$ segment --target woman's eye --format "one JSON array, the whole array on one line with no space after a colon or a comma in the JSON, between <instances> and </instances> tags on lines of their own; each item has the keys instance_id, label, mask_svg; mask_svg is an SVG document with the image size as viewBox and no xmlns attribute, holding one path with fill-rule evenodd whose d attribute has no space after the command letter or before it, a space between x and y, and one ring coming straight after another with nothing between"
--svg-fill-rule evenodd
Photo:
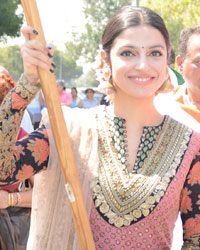
<instances>
[{"instance_id":1,"label":"woman's eye","mask_svg":"<svg viewBox=\"0 0 200 250\"><path fill-rule=\"evenodd\" d=\"M200 67L200 61L194 61L193 64L194 64L198 67Z\"/></svg>"},{"instance_id":2,"label":"woman's eye","mask_svg":"<svg viewBox=\"0 0 200 250\"><path fill-rule=\"evenodd\" d=\"M161 56L163 54L159 51L154 51L150 53L150 56L157 57Z\"/></svg>"},{"instance_id":3,"label":"woman's eye","mask_svg":"<svg viewBox=\"0 0 200 250\"><path fill-rule=\"evenodd\" d=\"M135 55L131 52L129 51L125 51L120 54L120 55L125 57L129 57Z\"/></svg>"}]
</instances>

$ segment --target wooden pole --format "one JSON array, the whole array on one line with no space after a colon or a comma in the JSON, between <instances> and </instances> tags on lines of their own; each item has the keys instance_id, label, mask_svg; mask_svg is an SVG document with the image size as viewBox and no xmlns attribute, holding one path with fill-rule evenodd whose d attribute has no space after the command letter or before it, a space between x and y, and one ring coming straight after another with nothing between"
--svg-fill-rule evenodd
<instances>
[{"instance_id":1,"label":"wooden pole","mask_svg":"<svg viewBox=\"0 0 200 250\"><path fill-rule=\"evenodd\" d=\"M58 93L56 81L54 74L46 72L38 67L38 70L45 99L48 111L51 126L55 142L64 179L66 190L67 191L70 205L77 234L79 245L81 250L95 250L95 246L86 208L84 201L83 195L77 170L69 137L66 127ZM46 43L38 11L36 0L21 0L27 22L27 24L35 28L39 33L36 39L38 39L46 47Z\"/></svg>"}]
</instances>

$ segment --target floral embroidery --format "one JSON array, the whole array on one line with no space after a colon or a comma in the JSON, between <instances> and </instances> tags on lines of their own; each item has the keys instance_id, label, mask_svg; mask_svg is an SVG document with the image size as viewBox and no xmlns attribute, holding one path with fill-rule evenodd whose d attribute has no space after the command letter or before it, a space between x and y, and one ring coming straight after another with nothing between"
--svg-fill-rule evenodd
<instances>
[{"instance_id":1,"label":"floral embroidery","mask_svg":"<svg viewBox=\"0 0 200 250\"><path fill-rule=\"evenodd\" d=\"M192 193L190 189L189 191L188 188L184 188L182 192L182 196L183 196L181 204L181 212L186 214L187 213L189 212L187 211L192 211L192 202L190 197L188 196Z\"/></svg>"},{"instance_id":2,"label":"floral embroidery","mask_svg":"<svg viewBox=\"0 0 200 250\"><path fill-rule=\"evenodd\" d=\"M19 170L17 175L16 176L17 179L20 180L26 179L33 175L34 173L32 166L24 164L22 167L22 170Z\"/></svg>"},{"instance_id":3,"label":"floral embroidery","mask_svg":"<svg viewBox=\"0 0 200 250\"><path fill-rule=\"evenodd\" d=\"M48 147L48 143L42 139L39 139L37 138L33 140L30 140L30 143L27 144L27 149L31 151L32 153L33 158L34 156L34 161L39 164L40 164L47 160L49 153Z\"/></svg>"},{"instance_id":4,"label":"floral embroidery","mask_svg":"<svg viewBox=\"0 0 200 250\"><path fill-rule=\"evenodd\" d=\"M14 92L13 94L12 92L12 109L19 109L23 108L27 106L27 101L22 98Z\"/></svg>"},{"instance_id":5,"label":"floral embroidery","mask_svg":"<svg viewBox=\"0 0 200 250\"><path fill-rule=\"evenodd\" d=\"M200 184L200 162L197 162L193 167L188 176L188 183L192 186L195 184Z\"/></svg>"},{"instance_id":6,"label":"floral embroidery","mask_svg":"<svg viewBox=\"0 0 200 250\"><path fill-rule=\"evenodd\" d=\"M36 132L33 133L35 139L39 139L43 138L44 142L42 146L43 146L43 151L47 153L42 156L39 156L39 163L34 162L33 156L27 147L27 143L31 140L32 136L26 137L19 141L15 144L18 135L18 131L20 126L21 119L23 115L23 111L34 96L38 92L39 88L33 85L22 75L22 76L16 85L6 96L1 104L0 115L0 165L1 169L0 174L0 185L11 184L18 181L21 181L39 171L46 168L48 161L48 148L48 140L46 134L42 133L42 128Z\"/></svg>"},{"instance_id":7,"label":"floral embroidery","mask_svg":"<svg viewBox=\"0 0 200 250\"><path fill-rule=\"evenodd\" d=\"M196 205L199 205L199 207L198 207L200 211L200 195L198 195L198 199L196 203Z\"/></svg>"},{"instance_id":8,"label":"floral embroidery","mask_svg":"<svg viewBox=\"0 0 200 250\"><path fill-rule=\"evenodd\" d=\"M15 147L14 154L16 158L16 160L19 160L20 159L20 155L25 155L24 148L22 145L19 145Z\"/></svg>"},{"instance_id":9,"label":"floral embroidery","mask_svg":"<svg viewBox=\"0 0 200 250\"><path fill-rule=\"evenodd\" d=\"M181 198L181 215L183 223L184 229L184 244L182 248L183 249L190 249L194 250L199 249L200 243L200 226L199 228L200 212L199 205L200 191L198 182L196 182L196 174L198 166L198 162L200 162L200 158L198 153L197 153L191 164L190 170L184 185ZM194 177L194 181L191 179ZM197 145L197 150L199 146Z\"/></svg>"},{"instance_id":10,"label":"floral embroidery","mask_svg":"<svg viewBox=\"0 0 200 250\"><path fill-rule=\"evenodd\" d=\"M191 218L187 220L184 226L184 230L185 228L184 233L185 233L184 238L188 238L194 235L199 234L200 230L200 215L195 215L195 218Z\"/></svg>"}]
</instances>

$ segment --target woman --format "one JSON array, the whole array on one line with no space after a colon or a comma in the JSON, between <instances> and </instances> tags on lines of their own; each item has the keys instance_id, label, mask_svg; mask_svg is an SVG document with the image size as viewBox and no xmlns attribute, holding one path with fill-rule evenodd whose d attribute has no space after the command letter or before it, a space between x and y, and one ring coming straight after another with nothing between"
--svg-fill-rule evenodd
<instances>
[{"instance_id":1,"label":"woman","mask_svg":"<svg viewBox=\"0 0 200 250\"><path fill-rule=\"evenodd\" d=\"M65 88L64 81L62 80L57 80L57 86L60 99L62 105L66 105L70 107L72 103L72 97L71 93L67 93L65 90Z\"/></svg>"},{"instance_id":2,"label":"woman","mask_svg":"<svg viewBox=\"0 0 200 250\"><path fill-rule=\"evenodd\" d=\"M95 91L91 88L87 88L85 91L85 93L86 97L79 103L79 107L82 108L88 109L89 108L96 107L98 104L98 100L94 97Z\"/></svg>"},{"instance_id":3,"label":"woman","mask_svg":"<svg viewBox=\"0 0 200 250\"><path fill-rule=\"evenodd\" d=\"M170 47L169 36L163 21L159 15L149 9L141 7L126 6L122 8L112 17L103 34L100 66L97 74L101 74L100 80L107 92L112 93L112 104L107 107L101 106L90 109L78 109L74 110L64 107L63 111L70 136L84 194L95 242L96 249L170 249L172 241L172 235L175 222L180 209L184 228L184 245L182 249L199 249L199 223L199 159L200 135L168 116L162 116L155 108L153 103L155 94L163 88L168 77L167 60ZM3 168L0 173L2 185L22 179L48 167L48 169L35 178L32 222L28 249L79 249L77 243L61 176L54 143L52 137L46 112L43 116L43 125L28 138L16 143L15 150L15 160L9 150L14 143L17 126L12 125L11 129L3 131L4 127L0 127L3 138L9 135L10 140L6 146L1 145L1 159ZM19 81L16 89L10 93L2 107L1 116L2 121L6 122L6 115L9 111L16 120L16 125L21 115L19 108L23 110L29 101L39 89L37 67L52 71L51 60L47 55L53 51L46 49L37 41L28 41L29 34L34 32L32 28L28 27L22 30L27 41L22 48L22 55L24 62L24 74ZM16 169L9 169L7 162L3 161L3 151L16 162ZM14 110L13 103L18 105ZM19 166L20 161L23 165Z\"/></svg>"},{"instance_id":4,"label":"woman","mask_svg":"<svg viewBox=\"0 0 200 250\"><path fill-rule=\"evenodd\" d=\"M76 87L72 87L71 89L72 101L71 108L75 108L80 106L80 102L81 102L80 98L78 97L78 93Z\"/></svg>"}]
</instances>

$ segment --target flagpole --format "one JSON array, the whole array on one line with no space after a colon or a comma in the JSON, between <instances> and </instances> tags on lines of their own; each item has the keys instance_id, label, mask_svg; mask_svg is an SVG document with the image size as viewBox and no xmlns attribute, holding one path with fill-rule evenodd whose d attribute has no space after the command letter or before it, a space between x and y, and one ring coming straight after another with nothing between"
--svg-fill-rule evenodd
<instances>
[{"instance_id":1,"label":"flagpole","mask_svg":"<svg viewBox=\"0 0 200 250\"><path fill-rule=\"evenodd\" d=\"M38 68L39 75L48 111L51 126L56 146L61 167L64 178L65 186L67 192L73 218L78 239L80 250L95 250L95 246L91 230L87 212L84 200L80 182L74 158L70 140L65 123L58 94L56 80L54 74L50 73ZM26 18L27 24L35 28L39 33L36 39L37 39L46 47L46 43L38 10L36 0L21 0L22 5L24 12Z\"/></svg>"}]
</instances>

